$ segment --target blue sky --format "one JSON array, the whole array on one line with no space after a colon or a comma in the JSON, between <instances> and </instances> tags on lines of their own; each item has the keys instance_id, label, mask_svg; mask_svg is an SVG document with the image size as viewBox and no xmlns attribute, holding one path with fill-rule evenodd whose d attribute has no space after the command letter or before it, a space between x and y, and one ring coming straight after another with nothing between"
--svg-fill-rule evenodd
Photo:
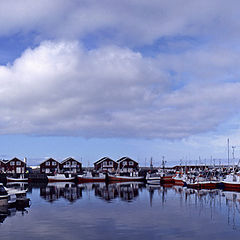
<instances>
[{"instance_id":1,"label":"blue sky","mask_svg":"<svg viewBox=\"0 0 240 240\"><path fill-rule=\"evenodd\" d=\"M230 138L230 146L236 146L235 155L236 159L240 158L239 123L240 81L239 17L240 3L235 0L226 1L220 0L197 0L193 1L179 0L166 1L124 0L120 1L72 0L33 1L29 0L3 0L0 4L0 152L1 158L27 157L31 165L38 164L48 156L61 160L70 155L83 161L84 165L90 164L102 157L107 156L117 159L123 156L129 156L139 161L141 165L148 165L152 156L155 165L159 165L163 155L170 166L180 161L192 163L209 161L213 159L224 161L227 156L227 138Z\"/></svg>"}]
</instances>

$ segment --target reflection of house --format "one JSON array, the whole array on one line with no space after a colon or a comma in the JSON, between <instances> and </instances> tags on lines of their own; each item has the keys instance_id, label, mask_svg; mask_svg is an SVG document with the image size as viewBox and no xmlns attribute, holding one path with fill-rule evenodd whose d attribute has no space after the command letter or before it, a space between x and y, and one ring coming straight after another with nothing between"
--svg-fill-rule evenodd
<instances>
[{"instance_id":1,"label":"reflection of house","mask_svg":"<svg viewBox=\"0 0 240 240\"><path fill-rule=\"evenodd\" d=\"M98 171L105 171L112 172L116 171L118 165L117 164L115 161L107 157L103 157L105 158L102 158L96 162L94 164L94 169Z\"/></svg>"},{"instance_id":2,"label":"reflection of house","mask_svg":"<svg viewBox=\"0 0 240 240\"><path fill-rule=\"evenodd\" d=\"M119 171L121 172L130 173L138 170L138 163L134 160L128 157L122 157L121 159L117 160L118 166Z\"/></svg>"},{"instance_id":3,"label":"reflection of house","mask_svg":"<svg viewBox=\"0 0 240 240\"><path fill-rule=\"evenodd\" d=\"M40 196L44 198L45 200L49 202L53 202L60 198L64 198L68 200L69 202L73 202L82 197L82 189L77 187L75 184L63 183L56 183L58 184L48 185L45 187L40 188Z\"/></svg>"},{"instance_id":4,"label":"reflection of house","mask_svg":"<svg viewBox=\"0 0 240 240\"><path fill-rule=\"evenodd\" d=\"M68 158L67 158L60 163L60 168L61 172L66 173L80 173L82 170L82 164L76 160L70 157Z\"/></svg>"},{"instance_id":5,"label":"reflection of house","mask_svg":"<svg viewBox=\"0 0 240 240\"><path fill-rule=\"evenodd\" d=\"M60 166L59 162L52 158L50 158L46 160L40 164L40 173L50 173L59 172L59 168Z\"/></svg>"},{"instance_id":6,"label":"reflection of house","mask_svg":"<svg viewBox=\"0 0 240 240\"><path fill-rule=\"evenodd\" d=\"M5 171L7 173L12 173L16 174L16 173L18 174L25 173L26 169L26 163L23 161L17 158L13 158L13 159L6 161L5 160L5 164L2 160L2 163L4 163Z\"/></svg>"}]
</instances>

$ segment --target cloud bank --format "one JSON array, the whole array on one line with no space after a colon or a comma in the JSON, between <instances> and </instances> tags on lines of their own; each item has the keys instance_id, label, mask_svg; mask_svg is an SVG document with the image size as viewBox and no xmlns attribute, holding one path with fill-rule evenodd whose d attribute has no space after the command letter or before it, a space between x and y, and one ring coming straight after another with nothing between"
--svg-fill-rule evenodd
<instances>
[{"instance_id":1,"label":"cloud bank","mask_svg":"<svg viewBox=\"0 0 240 240\"><path fill-rule=\"evenodd\" d=\"M134 137L175 139L214 129L230 115L233 115L239 101L238 93L240 89L240 82L209 81L201 83L202 72L185 63L183 56L179 57L171 56L173 60L170 67L168 59L165 63L166 56L161 54L156 58L146 58L139 53L127 48L118 47L113 45L92 50L87 50L77 42L63 41L59 42L47 41L33 49L28 49L12 64L0 67L0 82L1 86L0 93L0 134L7 134L67 135L90 137ZM190 83L181 81L181 73L187 72L192 69L191 78L196 79ZM193 63L199 53L195 53L191 56L185 56L189 63ZM210 75L214 75L217 68L221 69L216 60L212 62L215 67ZM179 68L180 65L184 65L178 71L179 78L169 72ZM177 87L179 81L183 84ZM231 69L231 60L228 65Z\"/></svg>"}]
</instances>

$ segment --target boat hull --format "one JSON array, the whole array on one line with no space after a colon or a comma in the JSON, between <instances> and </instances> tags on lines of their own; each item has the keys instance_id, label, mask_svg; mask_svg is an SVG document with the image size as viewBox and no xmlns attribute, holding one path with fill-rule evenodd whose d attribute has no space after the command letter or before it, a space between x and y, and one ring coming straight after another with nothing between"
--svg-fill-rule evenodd
<instances>
[{"instance_id":1,"label":"boat hull","mask_svg":"<svg viewBox=\"0 0 240 240\"><path fill-rule=\"evenodd\" d=\"M164 184L173 184L174 182L174 180L172 176L165 176L161 177L161 183Z\"/></svg>"},{"instance_id":2,"label":"boat hull","mask_svg":"<svg viewBox=\"0 0 240 240\"><path fill-rule=\"evenodd\" d=\"M236 183L226 182L222 182L223 184L223 188L226 190L240 191L240 183Z\"/></svg>"},{"instance_id":3,"label":"boat hull","mask_svg":"<svg viewBox=\"0 0 240 240\"><path fill-rule=\"evenodd\" d=\"M180 186L184 186L185 184L186 183L182 180L178 179L174 179L174 185Z\"/></svg>"},{"instance_id":4,"label":"boat hull","mask_svg":"<svg viewBox=\"0 0 240 240\"><path fill-rule=\"evenodd\" d=\"M187 184L187 187L197 189L216 189L217 187L217 182L199 182L195 183L191 183Z\"/></svg>"},{"instance_id":5,"label":"boat hull","mask_svg":"<svg viewBox=\"0 0 240 240\"><path fill-rule=\"evenodd\" d=\"M73 182L75 179L75 177L67 178L59 178L49 177L48 175L48 182Z\"/></svg>"},{"instance_id":6,"label":"boat hull","mask_svg":"<svg viewBox=\"0 0 240 240\"><path fill-rule=\"evenodd\" d=\"M120 176L115 176L109 175L108 177L108 181L112 181L125 182L133 182L140 181L144 181L144 177L136 177Z\"/></svg>"},{"instance_id":7,"label":"boat hull","mask_svg":"<svg viewBox=\"0 0 240 240\"><path fill-rule=\"evenodd\" d=\"M28 178L15 178L7 177L7 181L10 182L28 182Z\"/></svg>"},{"instance_id":8,"label":"boat hull","mask_svg":"<svg viewBox=\"0 0 240 240\"><path fill-rule=\"evenodd\" d=\"M97 177L91 177L93 178L89 177L79 177L78 175L78 182L81 183L96 182L105 182L105 178Z\"/></svg>"}]
</instances>

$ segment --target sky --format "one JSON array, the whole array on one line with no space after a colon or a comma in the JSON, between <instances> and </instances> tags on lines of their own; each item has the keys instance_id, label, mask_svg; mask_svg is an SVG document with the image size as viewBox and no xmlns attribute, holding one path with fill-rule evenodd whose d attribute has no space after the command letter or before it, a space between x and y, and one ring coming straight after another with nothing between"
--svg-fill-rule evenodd
<instances>
[{"instance_id":1,"label":"sky","mask_svg":"<svg viewBox=\"0 0 240 240\"><path fill-rule=\"evenodd\" d=\"M0 0L0 158L9 159L16 156L21 159L27 157L29 165L37 165L49 156L60 161L69 156L74 157L86 166L105 156L116 160L124 156L128 156L138 161L143 166L149 166L151 156L155 165L159 165L164 157L168 165L183 163L201 163L224 162L227 158L227 139L230 138L230 157L233 162L233 145L235 162L240 158L240 83L239 79L240 73L240 23L239 18L240 2L236 0L120 0L38 0Z\"/></svg>"}]
</instances>

